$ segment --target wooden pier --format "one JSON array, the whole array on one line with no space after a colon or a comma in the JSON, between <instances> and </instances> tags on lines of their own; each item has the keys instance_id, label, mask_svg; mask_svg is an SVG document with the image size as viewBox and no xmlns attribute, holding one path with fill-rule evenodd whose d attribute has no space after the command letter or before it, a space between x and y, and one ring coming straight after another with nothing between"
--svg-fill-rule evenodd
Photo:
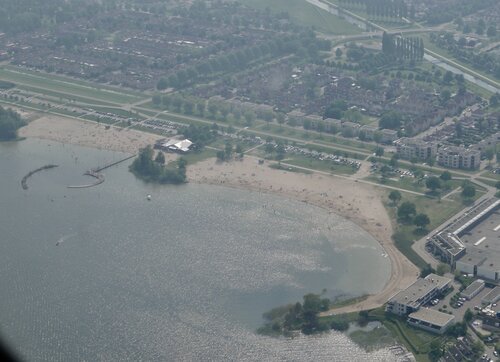
<instances>
[{"instance_id":1,"label":"wooden pier","mask_svg":"<svg viewBox=\"0 0 500 362\"><path fill-rule=\"evenodd\" d=\"M83 185L67 186L67 188L76 189L83 188L87 188L96 186L104 182L105 180L104 176L100 172L106 169L119 164L128 160L136 156L135 153L134 155L128 156L126 158L116 161L110 163L87 171L83 174L85 175L93 177L98 180L95 182L91 184Z\"/></svg>"},{"instance_id":2,"label":"wooden pier","mask_svg":"<svg viewBox=\"0 0 500 362\"><path fill-rule=\"evenodd\" d=\"M113 162L105 165L104 166L95 168L89 171L89 172L91 171L95 173L98 173L106 169L121 163L126 161L136 156L135 153L134 155L128 156L125 158L118 161Z\"/></svg>"}]
</instances>

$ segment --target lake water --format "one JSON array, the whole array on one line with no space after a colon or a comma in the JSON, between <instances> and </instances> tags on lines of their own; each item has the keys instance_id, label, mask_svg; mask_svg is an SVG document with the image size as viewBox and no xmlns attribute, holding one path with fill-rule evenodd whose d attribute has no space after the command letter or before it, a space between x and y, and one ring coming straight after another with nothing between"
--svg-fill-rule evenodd
<instances>
[{"instance_id":1,"label":"lake water","mask_svg":"<svg viewBox=\"0 0 500 362\"><path fill-rule=\"evenodd\" d=\"M0 220L0 335L27 360L35 361L214 360L292 360L296 361L389 360L395 359L386 349L367 354L342 334L332 333L320 336L290 339L274 339L256 335L254 331L262 323L261 314L272 307L300 300L303 294L327 289L326 295L331 298L341 295L355 296L380 291L390 276L390 264L376 240L352 223L316 207L270 195L205 185L164 186L146 185L127 171L129 161L104 171L106 183L90 189L67 189L68 185L86 184L94 180L81 174L87 169L122 158L123 154L78 147L34 139L15 143L0 143L0 206L3 214ZM29 190L22 190L20 180L29 171L50 163L59 164L58 168L37 173L28 180ZM152 201L146 201L146 194L152 194Z\"/></svg>"}]
</instances>

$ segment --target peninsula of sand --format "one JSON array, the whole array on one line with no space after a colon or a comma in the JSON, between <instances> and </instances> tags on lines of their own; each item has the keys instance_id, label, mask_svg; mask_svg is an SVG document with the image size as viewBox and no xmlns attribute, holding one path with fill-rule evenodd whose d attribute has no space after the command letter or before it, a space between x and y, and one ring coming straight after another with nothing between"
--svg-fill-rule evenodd
<instances>
[{"instance_id":1,"label":"peninsula of sand","mask_svg":"<svg viewBox=\"0 0 500 362\"><path fill-rule=\"evenodd\" d=\"M349 177L340 177L318 172L309 174L272 169L265 164L259 164L258 159L247 155L240 161L219 163L213 158L188 166L188 182L219 185L277 194L321 207L350 220L360 226L377 239L384 249L391 263L391 277L381 292L370 296L360 302L330 311L331 315L375 308L384 304L391 296L410 285L418 277L419 271L395 246L391 237L393 233L391 220L382 202L385 192L374 186L358 182L361 176L356 174ZM45 139L65 143L135 154L141 148L154 143L160 136L134 130L123 130L111 127L107 129L102 125L61 117L45 116L30 123L19 131L19 136ZM364 173L363 166L359 172ZM168 155L171 159L176 155Z\"/></svg>"}]
</instances>

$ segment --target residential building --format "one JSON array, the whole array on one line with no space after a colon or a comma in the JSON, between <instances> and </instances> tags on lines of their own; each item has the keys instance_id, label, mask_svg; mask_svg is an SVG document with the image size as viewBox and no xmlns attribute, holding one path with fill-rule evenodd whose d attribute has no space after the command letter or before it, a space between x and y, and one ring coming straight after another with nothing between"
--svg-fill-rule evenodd
<instances>
[{"instance_id":1,"label":"residential building","mask_svg":"<svg viewBox=\"0 0 500 362\"><path fill-rule=\"evenodd\" d=\"M346 122L342 122L341 129L342 127L342 135L350 137L354 137L358 135L360 130L360 124L348 121L344 121Z\"/></svg>"},{"instance_id":2,"label":"residential building","mask_svg":"<svg viewBox=\"0 0 500 362\"><path fill-rule=\"evenodd\" d=\"M423 160L432 159L436 156L437 150L437 146L435 143L423 141L424 140L406 138L402 138L396 142L396 147L397 153L400 158L408 160L416 159Z\"/></svg>"},{"instance_id":3,"label":"residential building","mask_svg":"<svg viewBox=\"0 0 500 362\"><path fill-rule=\"evenodd\" d=\"M439 149L437 159L438 164L442 166L451 168L460 169L478 169L480 166L480 161L481 153L479 150L471 149L467 149L463 147L451 146L444 146Z\"/></svg>"},{"instance_id":4,"label":"residential building","mask_svg":"<svg viewBox=\"0 0 500 362\"><path fill-rule=\"evenodd\" d=\"M381 135L381 143L386 143L391 144L398 139L398 132L394 130L388 129L383 129L379 131Z\"/></svg>"},{"instance_id":5,"label":"residential building","mask_svg":"<svg viewBox=\"0 0 500 362\"><path fill-rule=\"evenodd\" d=\"M482 155L487 149L491 149L496 150L496 146L500 141L500 132L498 132L482 140L473 146L474 149L480 151Z\"/></svg>"}]
</instances>

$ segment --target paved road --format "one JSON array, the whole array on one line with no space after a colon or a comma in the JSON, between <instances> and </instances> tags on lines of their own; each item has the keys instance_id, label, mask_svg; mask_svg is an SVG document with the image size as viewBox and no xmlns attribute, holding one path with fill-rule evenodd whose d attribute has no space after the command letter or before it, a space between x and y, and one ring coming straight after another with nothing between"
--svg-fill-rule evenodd
<instances>
[{"instance_id":1,"label":"paved road","mask_svg":"<svg viewBox=\"0 0 500 362\"><path fill-rule=\"evenodd\" d=\"M453 60L436 53L426 48L424 58L434 64L446 70L448 70L456 74L463 74L465 79L490 92L496 93L500 92L500 84L494 80L476 72L473 70L458 63ZM372 28L377 29L381 32L395 33L418 32L424 32L437 31L447 24L432 28L409 29L395 30L388 29L381 26L348 10L341 8L338 6L325 0L304 0L309 3L338 16L339 11L358 21L365 23ZM377 32L370 33L367 33L367 35L373 34L374 37Z\"/></svg>"},{"instance_id":2,"label":"paved road","mask_svg":"<svg viewBox=\"0 0 500 362\"><path fill-rule=\"evenodd\" d=\"M436 53L426 49L424 55L424 59L442 68L455 74L462 74L466 80L476 85L493 93L500 93L499 83L476 72L459 64L448 58L443 57ZM457 67L464 69L468 70L465 72ZM489 83L483 80L481 79L487 79ZM457 66L453 66L454 63ZM492 85L496 84L497 86Z\"/></svg>"}]
</instances>

